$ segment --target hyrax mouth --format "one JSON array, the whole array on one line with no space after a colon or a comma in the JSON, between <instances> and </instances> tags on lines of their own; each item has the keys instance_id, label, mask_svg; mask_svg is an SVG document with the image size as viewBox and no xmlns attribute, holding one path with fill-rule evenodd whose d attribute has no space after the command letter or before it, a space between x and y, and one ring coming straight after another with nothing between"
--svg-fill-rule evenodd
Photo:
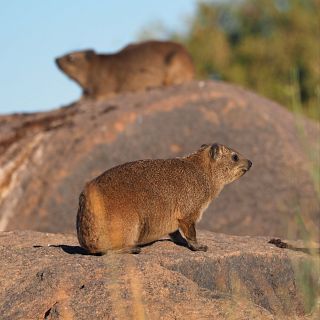
<instances>
[{"instance_id":1,"label":"hyrax mouth","mask_svg":"<svg viewBox=\"0 0 320 320\"><path fill-rule=\"evenodd\" d=\"M241 169L242 175L243 175L250 169L244 168Z\"/></svg>"},{"instance_id":2,"label":"hyrax mouth","mask_svg":"<svg viewBox=\"0 0 320 320\"><path fill-rule=\"evenodd\" d=\"M249 171L252 165L252 163L249 159L246 167L242 167L241 170L244 175L247 171Z\"/></svg>"}]
</instances>

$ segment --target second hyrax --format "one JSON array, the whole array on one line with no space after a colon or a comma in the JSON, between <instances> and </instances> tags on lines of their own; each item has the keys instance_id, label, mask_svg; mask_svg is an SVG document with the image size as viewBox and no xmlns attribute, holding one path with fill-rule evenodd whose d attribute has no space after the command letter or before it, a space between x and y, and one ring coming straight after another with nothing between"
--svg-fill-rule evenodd
<instances>
[{"instance_id":1,"label":"second hyrax","mask_svg":"<svg viewBox=\"0 0 320 320\"><path fill-rule=\"evenodd\" d=\"M200 220L203 213L213 199L217 197L225 185L240 178L250 169L252 162L237 152L223 145L217 143L210 145L204 145L197 151L185 157L171 159L143 160L127 163L111 168L87 184L80 196L77 218L77 234L80 245L92 253L105 253L110 250L115 250L119 252L127 252L138 253L140 249L139 245L148 243L158 239L169 233L173 239L181 231L190 249L206 251L208 247L197 242L195 226L196 222Z\"/></svg>"},{"instance_id":2,"label":"second hyrax","mask_svg":"<svg viewBox=\"0 0 320 320\"><path fill-rule=\"evenodd\" d=\"M139 91L154 87L165 86L182 83L193 79L194 75L194 66L191 57L183 46L177 43L166 41L148 41L129 45L117 53L111 54L98 54L91 50L72 52L56 59L56 62L59 68L82 87L84 98L100 99L107 98L118 93L130 91Z\"/></svg>"}]
</instances>

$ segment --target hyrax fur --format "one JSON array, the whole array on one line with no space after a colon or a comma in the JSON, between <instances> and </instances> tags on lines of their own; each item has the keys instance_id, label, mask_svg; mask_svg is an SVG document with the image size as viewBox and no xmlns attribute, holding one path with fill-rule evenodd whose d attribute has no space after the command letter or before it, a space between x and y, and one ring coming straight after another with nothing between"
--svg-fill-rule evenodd
<instances>
[{"instance_id":1,"label":"hyrax fur","mask_svg":"<svg viewBox=\"0 0 320 320\"><path fill-rule=\"evenodd\" d=\"M187 156L173 159L143 160L127 163L114 167L87 183L79 199L79 207L77 217L77 233L80 245L91 253L105 253L110 250L137 253L141 250L139 246L158 239L167 234L171 234L171 238L181 231L190 249L206 251L208 247L197 242L195 226L196 222L200 220L203 212L214 198L216 198L226 184L238 179L251 168L252 162L246 159L239 153L223 145L215 143L211 145L204 145L197 151Z\"/></svg>"},{"instance_id":2,"label":"hyrax fur","mask_svg":"<svg viewBox=\"0 0 320 320\"><path fill-rule=\"evenodd\" d=\"M72 52L56 59L56 62L59 68L83 88L83 98L100 99L107 98L118 93L130 91L139 91L154 87L165 86L182 83L193 79L195 71L191 57L183 46L177 43L166 41L149 41L130 45L118 52L113 54L96 54L93 50L89 50Z\"/></svg>"}]
</instances>

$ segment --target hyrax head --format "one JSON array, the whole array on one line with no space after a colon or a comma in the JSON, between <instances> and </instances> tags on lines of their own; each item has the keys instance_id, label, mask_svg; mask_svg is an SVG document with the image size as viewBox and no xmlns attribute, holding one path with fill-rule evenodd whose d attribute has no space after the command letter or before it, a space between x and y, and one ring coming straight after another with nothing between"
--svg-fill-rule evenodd
<instances>
[{"instance_id":1,"label":"hyrax head","mask_svg":"<svg viewBox=\"0 0 320 320\"><path fill-rule=\"evenodd\" d=\"M222 144L215 143L211 145L202 145L201 149L205 152L205 155L208 159L209 167L214 178L221 180L221 183L228 184L238 179L246 173L250 169L252 165L251 161L247 159L238 152Z\"/></svg>"},{"instance_id":2,"label":"hyrax head","mask_svg":"<svg viewBox=\"0 0 320 320\"><path fill-rule=\"evenodd\" d=\"M89 72L90 67L93 59L96 55L93 50L85 50L83 51L78 51L72 52L60 57L56 58L56 62L57 66L71 78L76 81L83 85Z\"/></svg>"}]
</instances>

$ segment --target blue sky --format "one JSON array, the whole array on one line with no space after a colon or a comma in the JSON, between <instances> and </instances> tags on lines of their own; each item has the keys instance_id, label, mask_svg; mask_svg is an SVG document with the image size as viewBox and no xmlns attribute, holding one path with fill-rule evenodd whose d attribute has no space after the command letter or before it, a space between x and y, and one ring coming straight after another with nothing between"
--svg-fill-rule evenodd
<instances>
[{"instance_id":1,"label":"blue sky","mask_svg":"<svg viewBox=\"0 0 320 320\"><path fill-rule=\"evenodd\" d=\"M99 52L105 52L116 51L128 43L136 40L142 29L160 22L170 30L182 30L188 17L192 16L196 6L197 0L163 0L159 1L139 0L43 0L10 1L0 0L0 41L1 45L0 58L0 86L1 90L0 107L0 113L43 111L67 104L77 99L81 93L80 88L57 69L54 63L54 58L69 51L88 48L92 48Z\"/></svg>"}]
</instances>

